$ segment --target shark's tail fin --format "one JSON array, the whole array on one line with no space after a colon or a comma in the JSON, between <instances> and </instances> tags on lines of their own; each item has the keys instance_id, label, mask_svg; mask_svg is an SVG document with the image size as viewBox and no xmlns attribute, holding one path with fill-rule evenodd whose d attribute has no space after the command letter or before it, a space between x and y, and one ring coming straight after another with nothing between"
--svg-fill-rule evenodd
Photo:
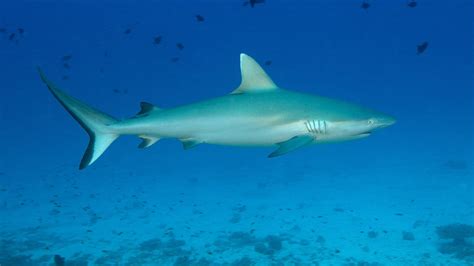
<instances>
[{"instance_id":1,"label":"shark's tail fin","mask_svg":"<svg viewBox=\"0 0 474 266\"><path fill-rule=\"evenodd\" d=\"M113 141L119 137L119 134L113 132L108 126L117 122L116 119L70 96L56 87L53 83L48 80L40 68L38 68L39 73L42 80L47 86L53 95L72 116L87 132L90 138L89 143L81 161L79 169L83 169L91 164L100 157L102 153L106 150Z\"/></svg>"}]
</instances>

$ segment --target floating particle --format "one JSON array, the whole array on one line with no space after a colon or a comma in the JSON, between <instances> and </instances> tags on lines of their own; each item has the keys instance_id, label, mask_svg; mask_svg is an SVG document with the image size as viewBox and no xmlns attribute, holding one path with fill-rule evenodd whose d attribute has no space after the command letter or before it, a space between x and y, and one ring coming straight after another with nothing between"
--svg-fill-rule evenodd
<instances>
[{"instance_id":1,"label":"floating particle","mask_svg":"<svg viewBox=\"0 0 474 266\"><path fill-rule=\"evenodd\" d=\"M366 1L365 1L361 4L361 8L365 10L367 10L371 5Z\"/></svg>"},{"instance_id":2,"label":"floating particle","mask_svg":"<svg viewBox=\"0 0 474 266\"><path fill-rule=\"evenodd\" d=\"M412 1L408 2L407 6L413 8L417 6L417 2L414 0L410 0Z\"/></svg>"},{"instance_id":3,"label":"floating particle","mask_svg":"<svg viewBox=\"0 0 474 266\"><path fill-rule=\"evenodd\" d=\"M246 1L243 3L243 7L244 6L250 5L253 9L254 8L256 4L264 4L265 2L265 0L248 0L250 1Z\"/></svg>"},{"instance_id":4,"label":"floating particle","mask_svg":"<svg viewBox=\"0 0 474 266\"><path fill-rule=\"evenodd\" d=\"M199 22L204 22L205 18L201 15L197 14L199 15L196 15L196 20Z\"/></svg>"},{"instance_id":5,"label":"floating particle","mask_svg":"<svg viewBox=\"0 0 474 266\"><path fill-rule=\"evenodd\" d=\"M368 238L372 238L372 239L377 237L378 235L378 233L374 231L369 231L367 234Z\"/></svg>"},{"instance_id":6,"label":"floating particle","mask_svg":"<svg viewBox=\"0 0 474 266\"><path fill-rule=\"evenodd\" d=\"M412 232L404 231L402 233L402 239L404 240L411 241L415 240L414 234Z\"/></svg>"},{"instance_id":7,"label":"floating particle","mask_svg":"<svg viewBox=\"0 0 474 266\"><path fill-rule=\"evenodd\" d=\"M423 53L424 53L428 46L428 42L424 41L426 42L424 42L417 46L417 54L419 55Z\"/></svg>"},{"instance_id":8,"label":"floating particle","mask_svg":"<svg viewBox=\"0 0 474 266\"><path fill-rule=\"evenodd\" d=\"M158 36L154 37L154 43L155 45L159 45L160 44L162 40L162 36Z\"/></svg>"}]
</instances>

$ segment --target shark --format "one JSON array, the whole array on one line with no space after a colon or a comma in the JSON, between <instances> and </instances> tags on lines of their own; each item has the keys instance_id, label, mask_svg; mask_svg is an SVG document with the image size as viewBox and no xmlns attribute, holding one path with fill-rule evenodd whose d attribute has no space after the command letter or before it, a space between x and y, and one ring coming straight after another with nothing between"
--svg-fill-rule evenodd
<instances>
[{"instance_id":1,"label":"shark","mask_svg":"<svg viewBox=\"0 0 474 266\"><path fill-rule=\"evenodd\" d=\"M331 98L284 89L277 86L259 64L251 57L242 53L240 56L241 84L229 94L222 96L172 108L163 109L147 102L141 102L139 113L129 118L119 120L69 95L58 87L46 77L42 70L38 68L41 79L53 95L66 110L82 127L89 135L90 140L78 169L83 169L95 162L118 137L124 135L136 135L142 140L138 147L147 148L164 138L175 138L182 142L184 149L189 149L205 143L210 144L240 146L275 146L274 150L267 157L276 157L314 144L336 142L358 139L366 137L376 130L392 125L396 121L394 117L359 105Z\"/></svg>"}]
</instances>

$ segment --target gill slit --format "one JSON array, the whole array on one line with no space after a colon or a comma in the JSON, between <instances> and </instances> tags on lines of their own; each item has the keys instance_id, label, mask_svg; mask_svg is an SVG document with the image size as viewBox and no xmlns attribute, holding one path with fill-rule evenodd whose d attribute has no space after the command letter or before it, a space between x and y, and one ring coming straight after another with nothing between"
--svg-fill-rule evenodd
<instances>
[{"instance_id":1,"label":"gill slit","mask_svg":"<svg viewBox=\"0 0 474 266\"><path fill-rule=\"evenodd\" d=\"M316 134L327 134L327 132L328 126L326 121L324 120L309 120L304 122L306 128L309 133Z\"/></svg>"}]
</instances>

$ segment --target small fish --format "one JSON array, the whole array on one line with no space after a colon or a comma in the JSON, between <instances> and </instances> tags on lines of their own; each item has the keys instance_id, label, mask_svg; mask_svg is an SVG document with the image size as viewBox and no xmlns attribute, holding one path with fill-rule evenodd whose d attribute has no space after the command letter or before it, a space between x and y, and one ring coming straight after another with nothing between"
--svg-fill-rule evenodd
<instances>
[{"instance_id":1,"label":"small fish","mask_svg":"<svg viewBox=\"0 0 474 266\"><path fill-rule=\"evenodd\" d=\"M0 28L0 33L6 33L7 32L6 28Z\"/></svg>"},{"instance_id":2,"label":"small fish","mask_svg":"<svg viewBox=\"0 0 474 266\"><path fill-rule=\"evenodd\" d=\"M177 63L179 61L179 57L174 57L172 58L171 59L172 64L173 63Z\"/></svg>"},{"instance_id":3,"label":"small fish","mask_svg":"<svg viewBox=\"0 0 474 266\"><path fill-rule=\"evenodd\" d=\"M419 55L423 53L424 53L428 46L428 42L424 41L426 42L424 42L417 46L417 54Z\"/></svg>"},{"instance_id":4,"label":"small fish","mask_svg":"<svg viewBox=\"0 0 474 266\"><path fill-rule=\"evenodd\" d=\"M183 50L184 49L184 45L181 43L177 43L176 46L179 50Z\"/></svg>"},{"instance_id":5,"label":"small fish","mask_svg":"<svg viewBox=\"0 0 474 266\"><path fill-rule=\"evenodd\" d=\"M417 2L415 0L411 0L411 1L407 3L407 6L413 8L417 6Z\"/></svg>"},{"instance_id":6,"label":"small fish","mask_svg":"<svg viewBox=\"0 0 474 266\"><path fill-rule=\"evenodd\" d=\"M365 10L367 10L371 5L366 1L365 1L361 4L361 8Z\"/></svg>"},{"instance_id":7,"label":"small fish","mask_svg":"<svg viewBox=\"0 0 474 266\"><path fill-rule=\"evenodd\" d=\"M162 36L156 36L154 39L154 44L159 45L160 44L162 40Z\"/></svg>"},{"instance_id":8,"label":"small fish","mask_svg":"<svg viewBox=\"0 0 474 266\"><path fill-rule=\"evenodd\" d=\"M117 94L120 93L120 90L116 89L113 89L113 92Z\"/></svg>"},{"instance_id":9,"label":"small fish","mask_svg":"<svg viewBox=\"0 0 474 266\"><path fill-rule=\"evenodd\" d=\"M197 14L199 15L196 15L196 20L199 22L204 22L205 18L201 15Z\"/></svg>"},{"instance_id":10,"label":"small fish","mask_svg":"<svg viewBox=\"0 0 474 266\"><path fill-rule=\"evenodd\" d=\"M62 78L64 80L69 80L69 76L65 75L63 75Z\"/></svg>"},{"instance_id":11,"label":"small fish","mask_svg":"<svg viewBox=\"0 0 474 266\"><path fill-rule=\"evenodd\" d=\"M131 33L132 31L132 29L131 28L127 28L123 33L127 35Z\"/></svg>"},{"instance_id":12,"label":"small fish","mask_svg":"<svg viewBox=\"0 0 474 266\"><path fill-rule=\"evenodd\" d=\"M62 57L62 61L69 61L72 57L72 55L65 55Z\"/></svg>"},{"instance_id":13,"label":"small fish","mask_svg":"<svg viewBox=\"0 0 474 266\"><path fill-rule=\"evenodd\" d=\"M17 30L20 35L22 35L24 33L24 29L22 28L18 28Z\"/></svg>"},{"instance_id":14,"label":"small fish","mask_svg":"<svg viewBox=\"0 0 474 266\"><path fill-rule=\"evenodd\" d=\"M266 62L265 60L265 65L269 66L273 63L272 62L271 60L267 60Z\"/></svg>"},{"instance_id":15,"label":"small fish","mask_svg":"<svg viewBox=\"0 0 474 266\"><path fill-rule=\"evenodd\" d=\"M68 63L64 63L63 66L65 69L70 69L70 65Z\"/></svg>"},{"instance_id":16,"label":"small fish","mask_svg":"<svg viewBox=\"0 0 474 266\"><path fill-rule=\"evenodd\" d=\"M10 34L8 39L11 41L15 39L16 34L14 33L12 33Z\"/></svg>"}]
</instances>

